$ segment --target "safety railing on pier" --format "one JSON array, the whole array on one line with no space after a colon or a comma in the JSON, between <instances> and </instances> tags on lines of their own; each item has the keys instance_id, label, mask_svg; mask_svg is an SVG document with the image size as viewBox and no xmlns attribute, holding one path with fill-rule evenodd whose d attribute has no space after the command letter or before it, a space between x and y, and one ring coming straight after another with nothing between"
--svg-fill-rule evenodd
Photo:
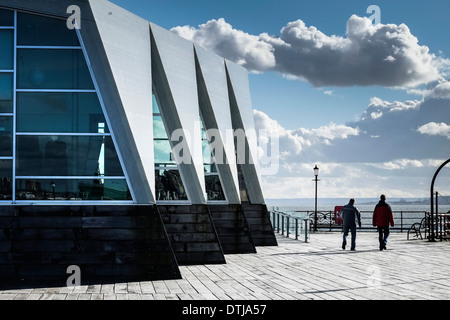
<instances>
[{"instance_id":1,"label":"safety railing on pier","mask_svg":"<svg viewBox=\"0 0 450 320\"><path fill-rule=\"evenodd\" d=\"M296 240L302 240L305 242L309 242L310 232L310 220L308 216L303 214L295 214L287 212L282 212L275 208L269 210L270 218L273 228L276 232L287 237L288 238L292 238Z\"/></svg>"},{"instance_id":2,"label":"safety railing on pier","mask_svg":"<svg viewBox=\"0 0 450 320\"><path fill-rule=\"evenodd\" d=\"M301 211L281 209L276 207L269 210L271 222L274 230L278 233L287 237L308 242L310 238L310 233L317 231L342 231L343 227L339 214L333 211ZM430 222L431 217L429 211L393 211L394 216L395 226L389 229L394 232L406 232L408 239L429 239L431 235ZM435 229L434 238L442 240L450 240L450 213L436 215ZM373 211L360 211L361 215L361 231L375 231L376 229L372 224L372 219Z\"/></svg>"},{"instance_id":3,"label":"safety railing on pier","mask_svg":"<svg viewBox=\"0 0 450 320\"><path fill-rule=\"evenodd\" d=\"M311 230L332 231L338 231L342 229L342 221L340 218L339 214L332 211L318 211L317 214L313 211L293 211L293 214L300 214L308 216L310 220ZM419 222L429 214L425 211L393 211L394 216L395 226L391 228L391 231L404 232L408 231L412 224ZM374 230L372 222L373 211L360 211L361 215L361 230Z\"/></svg>"}]
</instances>

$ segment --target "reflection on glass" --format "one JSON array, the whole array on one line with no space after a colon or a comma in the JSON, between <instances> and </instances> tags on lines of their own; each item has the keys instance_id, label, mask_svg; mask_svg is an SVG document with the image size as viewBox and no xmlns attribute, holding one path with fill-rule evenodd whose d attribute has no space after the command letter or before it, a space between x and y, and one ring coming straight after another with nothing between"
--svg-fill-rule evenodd
<instances>
[{"instance_id":1,"label":"reflection on glass","mask_svg":"<svg viewBox=\"0 0 450 320\"><path fill-rule=\"evenodd\" d=\"M69 200L73 201L94 200L132 200L127 184L125 179L116 179L112 180L102 179L81 180L71 179L18 179L16 182L16 200Z\"/></svg>"},{"instance_id":2,"label":"reflection on glass","mask_svg":"<svg viewBox=\"0 0 450 320\"><path fill-rule=\"evenodd\" d=\"M5 200L12 200L12 160L0 160L0 201Z\"/></svg>"},{"instance_id":3,"label":"reflection on glass","mask_svg":"<svg viewBox=\"0 0 450 320\"><path fill-rule=\"evenodd\" d=\"M0 73L0 113L12 113L13 111L13 98L12 100L13 92L13 74L11 73Z\"/></svg>"},{"instance_id":4,"label":"reflection on glass","mask_svg":"<svg viewBox=\"0 0 450 320\"><path fill-rule=\"evenodd\" d=\"M0 26L5 27L9 27L14 26L14 11L8 10L0 9Z\"/></svg>"},{"instance_id":5,"label":"reflection on glass","mask_svg":"<svg viewBox=\"0 0 450 320\"><path fill-rule=\"evenodd\" d=\"M179 171L172 153L172 149L168 137L160 112L155 95L153 95L153 121L154 143L155 174L156 196L156 200L167 200L171 201L180 200L184 201L188 199Z\"/></svg>"},{"instance_id":6,"label":"reflection on glass","mask_svg":"<svg viewBox=\"0 0 450 320\"><path fill-rule=\"evenodd\" d=\"M211 201L225 200L225 195L224 195L219 176L214 174L212 175L206 175L205 178L206 190L208 199L206 200Z\"/></svg>"},{"instance_id":7,"label":"reflection on glass","mask_svg":"<svg viewBox=\"0 0 450 320\"><path fill-rule=\"evenodd\" d=\"M153 130L154 138L157 139L168 139L168 138L164 125L163 121L161 117L162 116L153 116Z\"/></svg>"},{"instance_id":8,"label":"reflection on glass","mask_svg":"<svg viewBox=\"0 0 450 320\"><path fill-rule=\"evenodd\" d=\"M77 49L73 50L37 49L18 49L17 74L17 85L19 89L95 89L82 51Z\"/></svg>"},{"instance_id":9,"label":"reflection on glass","mask_svg":"<svg viewBox=\"0 0 450 320\"><path fill-rule=\"evenodd\" d=\"M205 185L207 197L207 201L219 201L226 200L222 187L219 175L217 171L215 160L214 153L211 149L210 143L206 134L202 119L200 118L201 127L202 133L202 141L203 161L205 177Z\"/></svg>"},{"instance_id":10,"label":"reflection on glass","mask_svg":"<svg viewBox=\"0 0 450 320\"><path fill-rule=\"evenodd\" d=\"M13 69L14 59L13 60L14 54L14 38L13 40L14 35L13 30L0 30L0 69L7 70L11 70Z\"/></svg>"},{"instance_id":11,"label":"reflection on glass","mask_svg":"<svg viewBox=\"0 0 450 320\"><path fill-rule=\"evenodd\" d=\"M65 19L59 19L18 12L18 45L54 46L78 46L79 44L75 30L71 30L67 27Z\"/></svg>"},{"instance_id":12,"label":"reflection on glass","mask_svg":"<svg viewBox=\"0 0 450 320\"><path fill-rule=\"evenodd\" d=\"M106 123L106 121L96 93L69 93L65 92L53 93L47 93L19 92L17 95L17 128L18 132L35 132L86 133L98 133L98 123ZM105 126L103 133L110 131Z\"/></svg>"},{"instance_id":13,"label":"reflection on glass","mask_svg":"<svg viewBox=\"0 0 450 320\"><path fill-rule=\"evenodd\" d=\"M18 176L95 176L99 175L106 176L124 176L111 136L51 136L19 135L17 138L17 155L16 170Z\"/></svg>"},{"instance_id":14,"label":"reflection on glass","mask_svg":"<svg viewBox=\"0 0 450 320\"><path fill-rule=\"evenodd\" d=\"M175 164L171 151L171 147L169 141L170 140L155 140L154 143L154 153L155 165L174 164Z\"/></svg>"},{"instance_id":15,"label":"reflection on glass","mask_svg":"<svg viewBox=\"0 0 450 320\"><path fill-rule=\"evenodd\" d=\"M11 156L13 155L12 150L12 142L13 144L12 134L13 118L8 116L4 116L6 117L0 117L0 156Z\"/></svg>"},{"instance_id":16,"label":"reflection on glass","mask_svg":"<svg viewBox=\"0 0 450 320\"><path fill-rule=\"evenodd\" d=\"M188 200L181 178L179 171L175 169L167 170L162 169L160 170L155 170L156 190L156 200Z\"/></svg>"}]
</instances>

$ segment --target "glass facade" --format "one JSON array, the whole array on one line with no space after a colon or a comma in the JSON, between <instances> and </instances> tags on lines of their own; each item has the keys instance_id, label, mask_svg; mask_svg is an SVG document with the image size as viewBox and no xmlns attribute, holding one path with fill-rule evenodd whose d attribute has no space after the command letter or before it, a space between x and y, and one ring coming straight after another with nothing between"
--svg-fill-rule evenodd
<instances>
[{"instance_id":1,"label":"glass facade","mask_svg":"<svg viewBox=\"0 0 450 320\"><path fill-rule=\"evenodd\" d=\"M133 201L131 193L109 128L78 38L76 32L67 28L66 20L0 9L0 201L17 202L26 201Z\"/></svg>"},{"instance_id":2,"label":"glass facade","mask_svg":"<svg viewBox=\"0 0 450 320\"><path fill-rule=\"evenodd\" d=\"M214 139L207 136L207 132L204 127L202 119L200 119L202 134L202 140L203 162L205 178L205 185L207 197L207 201L222 201L226 200L221 183L219 175L217 169L213 150L211 150L210 143L210 139Z\"/></svg>"},{"instance_id":3,"label":"glass facade","mask_svg":"<svg viewBox=\"0 0 450 320\"><path fill-rule=\"evenodd\" d=\"M0 113L12 113L13 111L13 75L15 75L11 72L0 72Z\"/></svg>"},{"instance_id":4,"label":"glass facade","mask_svg":"<svg viewBox=\"0 0 450 320\"><path fill-rule=\"evenodd\" d=\"M14 40L13 42L14 34L14 30L4 29L0 31L0 43L2 44L0 47L0 69L6 70L10 70L13 69L14 46Z\"/></svg>"},{"instance_id":5,"label":"glass facade","mask_svg":"<svg viewBox=\"0 0 450 320\"><path fill-rule=\"evenodd\" d=\"M187 201L188 199L180 173L172 153L172 148L164 124L159 108L155 95L153 95L153 121L154 143L155 175L155 197L157 201L179 201L177 200Z\"/></svg>"}]
</instances>

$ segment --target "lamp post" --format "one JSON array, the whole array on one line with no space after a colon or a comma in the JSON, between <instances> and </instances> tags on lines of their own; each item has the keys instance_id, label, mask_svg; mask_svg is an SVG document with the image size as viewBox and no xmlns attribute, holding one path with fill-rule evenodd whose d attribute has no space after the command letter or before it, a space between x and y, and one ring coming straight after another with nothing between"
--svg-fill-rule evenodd
<instances>
[{"instance_id":1,"label":"lamp post","mask_svg":"<svg viewBox=\"0 0 450 320\"><path fill-rule=\"evenodd\" d=\"M318 177L319 171L319 169L316 164L315 167L313 169L315 177L316 178L312 180L315 181L315 203L314 224L314 228L313 230L314 232L317 231L317 182L319 181Z\"/></svg>"}]
</instances>

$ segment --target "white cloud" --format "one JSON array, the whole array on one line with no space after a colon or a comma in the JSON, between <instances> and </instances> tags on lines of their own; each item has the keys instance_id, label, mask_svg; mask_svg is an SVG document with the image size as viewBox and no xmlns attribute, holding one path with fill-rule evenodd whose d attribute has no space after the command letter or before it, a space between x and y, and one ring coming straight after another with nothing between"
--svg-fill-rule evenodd
<instances>
[{"instance_id":1,"label":"white cloud","mask_svg":"<svg viewBox=\"0 0 450 320\"><path fill-rule=\"evenodd\" d=\"M304 146L308 146L312 143L303 137L296 134L291 130L284 129L276 120L271 119L268 115L263 112L256 110L253 111L254 115L256 133L262 130L266 130L268 136L277 136L279 140L280 148L279 146L280 154L281 158L288 155L298 155L302 150Z\"/></svg>"},{"instance_id":2,"label":"white cloud","mask_svg":"<svg viewBox=\"0 0 450 320\"><path fill-rule=\"evenodd\" d=\"M440 70L446 69L450 65L450 61L430 53L428 47L419 45L418 40L410 31L406 25L384 24L373 25L369 18L352 15L347 22L347 37L333 35L328 36L313 26L308 27L302 20L290 22L282 28L279 36L274 36L263 33L259 35L252 35L235 29L223 19L211 20L195 28L190 26L176 27L172 31L226 58L236 62L255 72L264 72L270 70L281 72L286 77L306 80L318 87L328 86L379 85L391 87L413 87L441 79Z\"/></svg>"},{"instance_id":3,"label":"white cloud","mask_svg":"<svg viewBox=\"0 0 450 320\"><path fill-rule=\"evenodd\" d=\"M373 98L361 120L341 125L332 123L328 125L313 129L299 128L295 130L288 130L261 111L255 111L255 122L258 128L270 127L280 133L284 137L280 143L280 166L277 175L263 177L264 190L266 198L314 197L312 185L312 168L318 163L321 179L320 186L322 197L377 197L381 192L393 197L428 197L430 179L439 165L447 158L450 145L450 135L450 126L439 119L450 119L449 99L431 97L434 88L429 88L429 94L422 100L389 102L378 98ZM448 179L441 183L441 192L445 194L450 193ZM369 117L378 110L383 114L379 117Z\"/></svg>"},{"instance_id":4,"label":"white cloud","mask_svg":"<svg viewBox=\"0 0 450 320\"><path fill-rule=\"evenodd\" d=\"M388 109L388 111L400 111L410 109L414 109L418 107L422 101L423 100L409 100L404 102L396 101L393 102L385 101L377 97L373 97L370 101L369 108L376 108L380 107L384 109Z\"/></svg>"},{"instance_id":5,"label":"white cloud","mask_svg":"<svg viewBox=\"0 0 450 320\"><path fill-rule=\"evenodd\" d=\"M448 124L441 122L442 123L430 122L428 123L423 125L418 128L418 130L420 133L429 135L434 136L443 136L448 138L446 139L450 139L450 125L446 125Z\"/></svg>"},{"instance_id":6,"label":"white cloud","mask_svg":"<svg viewBox=\"0 0 450 320\"><path fill-rule=\"evenodd\" d=\"M450 82L441 82L432 90L429 91L427 96L430 97L440 99L450 99Z\"/></svg>"},{"instance_id":7,"label":"white cloud","mask_svg":"<svg viewBox=\"0 0 450 320\"><path fill-rule=\"evenodd\" d=\"M243 66L249 70L255 72L261 72L266 71L275 67L275 58L272 45L264 41L258 36L251 35L240 30L235 29L222 18L217 20L213 19L204 24L200 25L198 29L188 26L177 27L170 29L175 33L201 46Z\"/></svg>"},{"instance_id":8,"label":"white cloud","mask_svg":"<svg viewBox=\"0 0 450 320\"><path fill-rule=\"evenodd\" d=\"M311 129L300 128L295 130L289 130L284 128L275 120L271 119L268 115L263 112L258 110L254 110L255 128L258 133L261 130L266 130L268 136L276 136L279 140L280 157L285 157L299 155L305 147L310 147L314 144L321 144L330 145L332 141L346 139L352 136L357 136L360 132L359 128L355 128L344 125L338 125L334 123L319 128Z\"/></svg>"},{"instance_id":9,"label":"white cloud","mask_svg":"<svg viewBox=\"0 0 450 320\"><path fill-rule=\"evenodd\" d=\"M315 129L307 129L301 128L295 131L300 133L311 140L316 141L322 141L327 143L331 140L340 139L346 139L351 136L357 136L360 132L359 128L355 128L344 125L339 125L334 123L330 123L329 125L320 127Z\"/></svg>"},{"instance_id":10,"label":"white cloud","mask_svg":"<svg viewBox=\"0 0 450 320\"><path fill-rule=\"evenodd\" d=\"M387 170L403 170L409 168L419 168L425 166L423 165L427 165L427 161L414 160L408 159L397 159L393 161L384 162L380 163L369 163L368 165Z\"/></svg>"}]
</instances>

